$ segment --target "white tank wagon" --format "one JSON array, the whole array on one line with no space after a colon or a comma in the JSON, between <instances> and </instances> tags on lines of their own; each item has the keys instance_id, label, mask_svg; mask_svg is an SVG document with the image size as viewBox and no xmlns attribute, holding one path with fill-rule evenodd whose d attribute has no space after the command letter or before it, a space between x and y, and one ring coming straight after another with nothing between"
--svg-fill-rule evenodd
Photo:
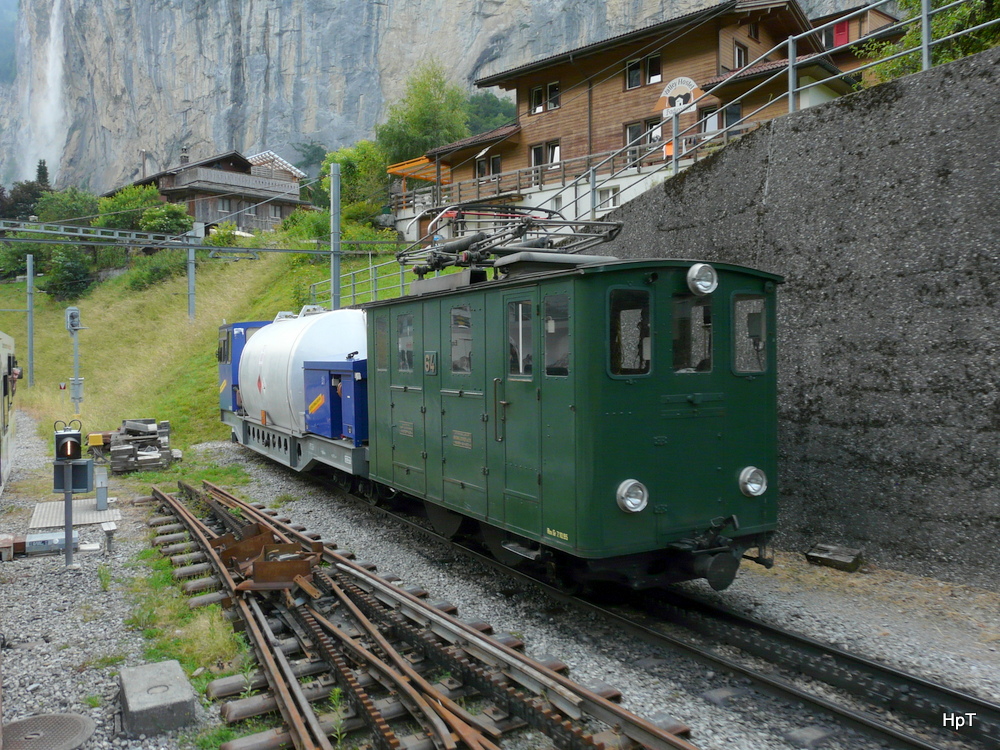
<instances>
[{"instance_id":1,"label":"white tank wagon","mask_svg":"<svg viewBox=\"0 0 1000 750\"><path fill-rule=\"evenodd\" d=\"M355 455L365 449L356 447L348 440L316 440L306 426L307 399L303 373L308 363L367 359L365 312L360 310L312 311L307 307L298 315L282 313L271 323L260 328L246 342L239 361L240 409L238 414L223 411L223 418L233 428L233 439L298 470L306 470L316 463L327 464L354 474L365 464L363 455Z\"/></svg>"},{"instance_id":2,"label":"white tank wagon","mask_svg":"<svg viewBox=\"0 0 1000 750\"><path fill-rule=\"evenodd\" d=\"M306 432L305 415L306 408L303 377L304 363L310 361L342 361L349 358L366 359L365 313L360 310L347 309L335 311L307 314L292 318L278 319L258 331L246 344L239 365L243 409L252 417L260 417L264 412L267 424L302 435Z\"/></svg>"}]
</instances>

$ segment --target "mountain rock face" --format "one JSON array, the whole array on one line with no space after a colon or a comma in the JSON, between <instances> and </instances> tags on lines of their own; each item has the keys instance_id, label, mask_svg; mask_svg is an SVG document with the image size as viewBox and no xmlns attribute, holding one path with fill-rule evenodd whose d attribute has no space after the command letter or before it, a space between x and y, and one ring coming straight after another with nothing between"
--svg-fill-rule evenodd
<instances>
[{"instance_id":1,"label":"mountain rock face","mask_svg":"<svg viewBox=\"0 0 1000 750\"><path fill-rule=\"evenodd\" d=\"M389 103L402 94L407 78L415 65L432 56L445 63L457 83L470 86L473 79L716 3L709 0L247 0L21 0L15 33L17 72L13 82L0 83L0 183L33 178L38 159L46 159L53 182L58 188L72 183L100 193L141 176L143 150L148 174L178 164L181 146L188 146L192 161L234 148L248 154L269 148L294 162L298 157L293 144L315 141L331 149L368 137Z\"/></svg>"}]
</instances>

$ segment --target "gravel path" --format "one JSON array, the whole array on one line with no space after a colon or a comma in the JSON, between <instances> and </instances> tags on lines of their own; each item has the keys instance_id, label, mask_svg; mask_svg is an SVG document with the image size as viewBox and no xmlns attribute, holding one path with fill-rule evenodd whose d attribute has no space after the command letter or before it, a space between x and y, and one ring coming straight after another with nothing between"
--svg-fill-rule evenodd
<instances>
[{"instance_id":1,"label":"gravel path","mask_svg":"<svg viewBox=\"0 0 1000 750\"><path fill-rule=\"evenodd\" d=\"M458 605L461 617L481 619L525 639L531 656L552 655L569 665L572 677L582 683L603 682L622 690L626 707L647 717L663 712L693 727L692 742L705 749L785 750L792 747L782 736L787 729L827 723L751 691L720 708L700 696L716 687L745 687L740 681L654 649L592 618L580 616L504 576L476 564L357 504L329 497L331 493L230 443L209 443L187 450L185 461L242 465L252 479L236 493L272 505L280 496L283 514L390 573ZM19 560L0 565L3 588L3 630L8 642L2 666L4 724L33 713L71 711L91 715L99 729L86 747L178 748L190 745L189 733L130 741L114 737L115 683L113 659L129 665L144 663L142 638L123 624L129 612L123 582L135 572L129 565L145 544L145 510L130 507L124 496L114 555L79 554L80 572L65 573L62 556ZM771 572L748 564L730 589L716 596L730 606L991 699L1000 694L1000 597L996 593L883 570L850 575L806 564L799 555L785 553ZM35 498L21 488L40 485L37 477L50 477L47 451L21 416L17 474L0 503L0 531L24 533ZM833 750L878 747L867 739L842 731L823 746ZM506 750L546 746L530 734L504 743ZM98 568L109 565L115 583L101 591ZM83 542L101 540L100 528L83 527ZM712 595L707 586L691 583L701 594Z\"/></svg>"}]
</instances>

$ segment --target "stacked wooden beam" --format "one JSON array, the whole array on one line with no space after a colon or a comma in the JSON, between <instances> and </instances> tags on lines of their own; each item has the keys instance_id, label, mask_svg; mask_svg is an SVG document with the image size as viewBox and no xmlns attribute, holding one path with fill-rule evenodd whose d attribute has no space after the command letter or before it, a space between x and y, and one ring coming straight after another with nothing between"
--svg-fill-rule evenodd
<instances>
[{"instance_id":1,"label":"stacked wooden beam","mask_svg":"<svg viewBox=\"0 0 1000 750\"><path fill-rule=\"evenodd\" d=\"M166 468L172 463L181 459L181 451L170 448L170 423L166 421L158 422L154 419L123 420L122 427L111 434L109 452L111 471L115 473L124 473L134 471L155 470Z\"/></svg>"}]
</instances>

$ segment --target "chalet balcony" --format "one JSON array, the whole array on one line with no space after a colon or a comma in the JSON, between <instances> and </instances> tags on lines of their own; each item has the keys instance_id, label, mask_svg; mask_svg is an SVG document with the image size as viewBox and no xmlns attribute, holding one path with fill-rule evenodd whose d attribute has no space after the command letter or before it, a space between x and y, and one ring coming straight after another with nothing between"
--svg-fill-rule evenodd
<instances>
[{"instance_id":1,"label":"chalet balcony","mask_svg":"<svg viewBox=\"0 0 1000 750\"><path fill-rule=\"evenodd\" d=\"M668 141L656 141L624 149L594 154L488 176L439 185L428 185L390 195L390 208L398 221L411 218L426 208L464 203L506 201L540 205L530 199L532 195L562 193L563 197L559 204L566 218L590 218L590 173L595 167L598 192L607 185L622 183L644 185L639 192L648 188L647 177L667 174L673 163L672 144ZM739 136L757 127L758 123L749 123L721 134L710 132L680 139L684 149L678 154L678 168L683 169ZM631 198L636 191L622 188L622 195ZM601 214L615 204L598 207Z\"/></svg>"},{"instance_id":2,"label":"chalet balcony","mask_svg":"<svg viewBox=\"0 0 1000 750\"><path fill-rule=\"evenodd\" d=\"M288 200L297 202L299 198L299 187L297 182L277 179L239 172L233 172L214 169L195 167L171 176L165 176L159 188L164 192L181 189L214 192L235 192L267 198L278 196L286 196Z\"/></svg>"}]
</instances>

